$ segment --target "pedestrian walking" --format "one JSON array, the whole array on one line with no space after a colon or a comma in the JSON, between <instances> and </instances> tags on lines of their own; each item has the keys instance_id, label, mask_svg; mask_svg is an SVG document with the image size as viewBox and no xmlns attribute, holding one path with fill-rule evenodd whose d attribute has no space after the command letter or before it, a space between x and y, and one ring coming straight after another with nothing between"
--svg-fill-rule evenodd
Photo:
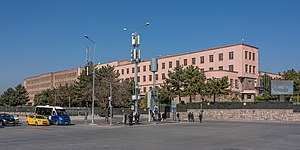
<instances>
[{"instance_id":1,"label":"pedestrian walking","mask_svg":"<svg viewBox=\"0 0 300 150\"><path fill-rule=\"evenodd\" d=\"M127 115L128 117L127 113L124 113L124 123L126 126L127 122Z\"/></svg>"},{"instance_id":2,"label":"pedestrian walking","mask_svg":"<svg viewBox=\"0 0 300 150\"><path fill-rule=\"evenodd\" d=\"M164 112L162 115L162 122L166 121L166 114Z\"/></svg>"},{"instance_id":3,"label":"pedestrian walking","mask_svg":"<svg viewBox=\"0 0 300 150\"><path fill-rule=\"evenodd\" d=\"M161 115L162 114L158 113L158 121L161 121Z\"/></svg>"},{"instance_id":4,"label":"pedestrian walking","mask_svg":"<svg viewBox=\"0 0 300 150\"><path fill-rule=\"evenodd\" d=\"M202 120L203 116L201 111L199 114L199 122L202 123Z\"/></svg>"},{"instance_id":5,"label":"pedestrian walking","mask_svg":"<svg viewBox=\"0 0 300 150\"><path fill-rule=\"evenodd\" d=\"M131 111L128 115L129 125L132 126L133 122L133 113Z\"/></svg>"},{"instance_id":6,"label":"pedestrian walking","mask_svg":"<svg viewBox=\"0 0 300 150\"><path fill-rule=\"evenodd\" d=\"M191 116L191 122L194 122L194 115L192 111Z\"/></svg>"},{"instance_id":7,"label":"pedestrian walking","mask_svg":"<svg viewBox=\"0 0 300 150\"><path fill-rule=\"evenodd\" d=\"M178 121L180 122L180 114L178 112L176 115Z\"/></svg>"},{"instance_id":8,"label":"pedestrian walking","mask_svg":"<svg viewBox=\"0 0 300 150\"><path fill-rule=\"evenodd\" d=\"M188 115L188 121L191 122L191 112L189 112Z\"/></svg>"}]
</instances>

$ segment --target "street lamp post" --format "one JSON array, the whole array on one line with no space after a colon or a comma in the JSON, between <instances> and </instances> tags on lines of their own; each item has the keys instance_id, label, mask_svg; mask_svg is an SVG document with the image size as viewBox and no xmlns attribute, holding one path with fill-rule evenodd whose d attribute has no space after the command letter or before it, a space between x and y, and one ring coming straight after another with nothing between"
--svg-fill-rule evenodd
<instances>
[{"instance_id":1,"label":"street lamp post","mask_svg":"<svg viewBox=\"0 0 300 150\"><path fill-rule=\"evenodd\" d=\"M95 52L96 46L95 42L88 37L88 35L84 35L85 39L86 38L93 43L94 48L94 52L93 65L93 77L92 81L93 79L92 84L92 124L94 124L94 111L95 95L95 66L96 68L95 63Z\"/></svg>"},{"instance_id":2,"label":"street lamp post","mask_svg":"<svg viewBox=\"0 0 300 150\"><path fill-rule=\"evenodd\" d=\"M110 81L109 83L110 89L110 90L109 94L110 92L109 101L110 115L110 125L112 125L112 117L113 113L112 110L112 83L111 82L113 81Z\"/></svg>"},{"instance_id":3,"label":"street lamp post","mask_svg":"<svg viewBox=\"0 0 300 150\"><path fill-rule=\"evenodd\" d=\"M135 87L133 100L135 101L135 113L138 113L138 107L139 93L138 76L138 63L139 63L141 59L140 58L140 49L138 49L140 45L140 37L138 33L138 31L151 24L149 23L151 22L147 22L146 24L134 31L133 30L132 37L132 42L133 50L131 50L131 62L135 64L135 74L134 78L135 82ZM126 31L128 30L125 26L124 29L124 31Z\"/></svg>"}]
</instances>

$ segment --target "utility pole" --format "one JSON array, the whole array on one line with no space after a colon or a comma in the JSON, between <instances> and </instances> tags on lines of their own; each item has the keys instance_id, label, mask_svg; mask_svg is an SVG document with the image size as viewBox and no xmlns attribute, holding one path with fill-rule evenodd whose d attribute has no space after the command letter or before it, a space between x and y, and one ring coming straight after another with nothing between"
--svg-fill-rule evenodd
<instances>
[{"instance_id":1,"label":"utility pole","mask_svg":"<svg viewBox=\"0 0 300 150\"><path fill-rule=\"evenodd\" d=\"M137 31L142 29L147 26L150 25L150 22L147 22L145 25L136 30L132 33L132 43L133 49L131 51L131 62L134 63L135 67L135 74L134 78L135 82L134 92L134 96L132 96L133 101L134 99L135 105L135 114L139 113L138 112L139 98L139 93L138 76L138 64L141 60L139 45L140 47L140 36ZM128 28L124 27L124 31L127 31L127 29Z\"/></svg>"}]
</instances>

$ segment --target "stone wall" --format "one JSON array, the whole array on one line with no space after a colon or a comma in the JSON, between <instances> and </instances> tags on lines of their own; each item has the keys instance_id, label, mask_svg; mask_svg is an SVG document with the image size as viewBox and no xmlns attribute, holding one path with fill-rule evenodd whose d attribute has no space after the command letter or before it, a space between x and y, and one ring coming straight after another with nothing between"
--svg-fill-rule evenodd
<instances>
[{"instance_id":1,"label":"stone wall","mask_svg":"<svg viewBox=\"0 0 300 150\"><path fill-rule=\"evenodd\" d=\"M204 109L203 115L203 119L206 120L222 120L231 121L229 120L236 121L300 121L300 113L296 112L293 112L293 109ZM180 118L183 120L187 120L187 113L192 111L195 117L195 120L198 120L198 115L200 111L199 109L188 109L187 112L180 112Z\"/></svg>"}]
</instances>

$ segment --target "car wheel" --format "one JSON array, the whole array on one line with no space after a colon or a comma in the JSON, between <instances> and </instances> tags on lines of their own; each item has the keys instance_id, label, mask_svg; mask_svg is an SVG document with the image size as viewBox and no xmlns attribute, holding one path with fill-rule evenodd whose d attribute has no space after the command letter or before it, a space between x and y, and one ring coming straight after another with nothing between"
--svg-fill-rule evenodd
<instances>
[{"instance_id":1,"label":"car wheel","mask_svg":"<svg viewBox=\"0 0 300 150\"><path fill-rule=\"evenodd\" d=\"M57 121L54 121L53 125L58 125Z\"/></svg>"},{"instance_id":2,"label":"car wheel","mask_svg":"<svg viewBox=\"0 0 300 150\"><path fill-rule=\"evenodd\" d=\"M29 123L30 122L26 121L27 125L29 125Z\"/></svg>"},{"instance_id":3,"label":"car wheel","mask_svg":"<svg viewBox=\"0 0 300 150\"><path fill-rule=\"evenodd\" d=\"M35 126L38 126L38 122L35 122Z\"/></svg>"},{"instance_id":4,"label":"car wheel","mask_svg":"<svg viewBox=\"0 0 300 150\"><path fill-rule=\"evenodd\" d=\"M0 121L0 127L3 127L3 123L4 122Z\"/></svg>"}]
</instances>

